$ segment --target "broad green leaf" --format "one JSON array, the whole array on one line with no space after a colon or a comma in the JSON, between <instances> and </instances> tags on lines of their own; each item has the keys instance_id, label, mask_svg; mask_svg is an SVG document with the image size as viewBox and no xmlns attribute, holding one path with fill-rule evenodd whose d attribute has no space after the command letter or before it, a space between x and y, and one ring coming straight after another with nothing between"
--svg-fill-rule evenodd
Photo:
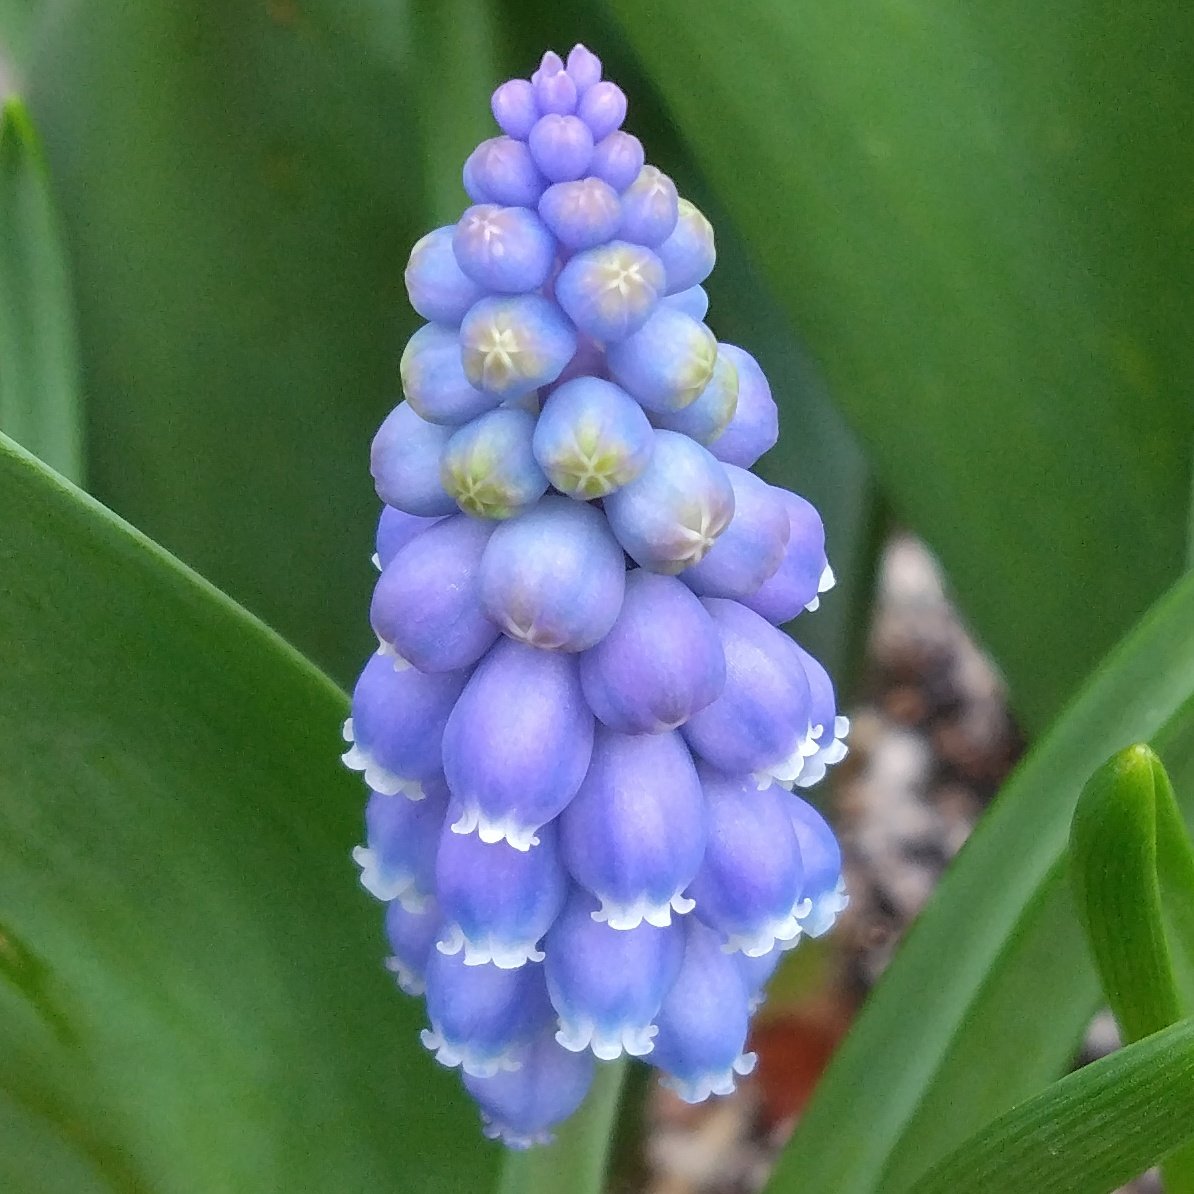
<instances>
[{"instance_id":1,"label":"broad green leaf","mask_svg":"<svg viewBox=\"0 0 1194 1194\"><path fill-rule=\"evenodd\" d=\"M63 474L78 482L82 476L82 436L77 344L70 282L41 145L23 104L15 98L5 103L0 117L0 428Z\"/></svg>"},{"instance_id":2,"label":"broad green leaf","mask_svg":"<svg viewBox=\"0 0 1194 1194\"><path fill-rule=\"evenodd\" d=\"M1175 1148L1194 1137L1194 1021L1185 1020L1073 1073L985 1128L915 1185L916 1194L1033 1194L1106 1194L1170 1154Z\"/></svg>"},{"instance_id":3,"label":"broad green leaf","mask_svg":"<svg viewBox=\"0 0 1194 1194\"><path fill-rule=\"evenodd\" d=\"M149 541L52 475L9 441L0 439L0 509L22 513L0 520L0 1052L0 1173L14 1180L4 1188L63 1194L103 1189L160 1194L230 1191L407 1190L438 1194L486 1188L495 1159L454 1076L437 1068L417 1045L420 1007L397 993L385 971L380 910L358 889L348 854L361 832L362 792L336 759L344 695L282 641Z\"/></svg>"},{"instance_id":4,"label":"broad green leaf","mask_svg":"<svg viewBox=\"0 0 1194 1194\"><path fill-rule=\"evenodd\" d=\"M823 368L832 394L852 420L891 505L939 552L969 618L1009 676L1013 701L1031 726L1041 727L1114 641L1177 574L1184 553L1194 415L1188 384L1194 369L1194 342L1180 316L1194 263L1186 197L1194 190L1194 142L1176 132L1194 122L1194 90L1176 46L1194 37L1194 8L1177 0L1110 6L1068 0L1044 7L1025 0L994 6L876 0L765 0L747 5L613 0L611 6L764 273Z\"/></svg>"},{"instance_id":5,"label":"broad green leaf","mask_svg":"<svg viewBox=\"0 0 1194 1194\"><path fill-rule=\"evenodd\" d=\"M1183 811L1194 812L1194 758L1171 760L1169 751L1194 735L1194 582L1193 575L1178 583L1110 657L1007 784L915 925L826 1074L771 1183L774 1192L815 1189L820 1194L868 1194L877 1189L901 1190L967 1135L1062 1073L1098 1000L1098 988L1073 906L1064 862L1069 824L1082 785L1111 748L1164 736L1163 751L1180 792L1190 792Z\"/></svg>"}]
</instances>

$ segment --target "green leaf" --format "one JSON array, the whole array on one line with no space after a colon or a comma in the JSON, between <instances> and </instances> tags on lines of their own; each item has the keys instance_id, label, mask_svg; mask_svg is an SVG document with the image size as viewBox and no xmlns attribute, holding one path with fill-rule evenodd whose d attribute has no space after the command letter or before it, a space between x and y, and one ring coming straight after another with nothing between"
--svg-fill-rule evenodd
<instances>
[{"instance_id":1,"label":"green leaf","mask_svg":"<svg viewBox=\"0 0 1194 1194\"><path fill-rule=\"evenodd\" d=\"M0 115L0 428L66 476L80 482L83 470L77 345L70 282L41 145L23 104L15 98L6 102Z\"/></svg>"},{"instance_id":2,"label":"green leaf","mask_svg":"<svg viewBox=\"0 0 1194 1194\"><path fill-rule=\"evenodd\" d=\"M417 1045L422 1009L397 994L385 969L380 909L358 889L348 854L361 832L362 791L336 758L345 697L319 672L209 585L6 440L0 439L0 509L22 513L0 521L0 1052L0 1174L14 1178L5 1188L62 1194L115 1189L134 1192L408 1190L438 1194L485 1188L496 1160L455 1077L437 1068Z\"/></svg>"},{"instance_id":3,"label":"green leaf","mask_svg":"<svg viewBox=\"0 0 1194 1194\"><path fill-rule=\"evenodd\" d=\"M1175 133L1194 122L1194 94L1174 45L1194 37L1194 9L1180 0L1145 0L1127 8L1066 0L1043 9L1031 0L972 6L868 0L778 0L693 7L684 0L612 0L613 10L752 252L827 376L831 393L851 419L891 505L938 551L968 617L1009 676L1013 701L1031 726L1041 727L1102 655L1178 572L1184 555L1194 417L1187 381L1194 371L1194 344L1180 313L1194 264L1186 198L1194 188L1194 142Z\"/></svg>"},{"instance_id":4,"label":"green leaf","mask_svg":"<svg viewBox=\"0 0 1194 1194\"><path fill-rule=\"evenodd\" d=\"M1150 1167L1194 1136L1194 1021L1185 1020L1073 1073L985 1128L915 1185L915 1194L1041 1194L1105 1194Z\"/></svg>"},{"instance_id":5,"label":"green leaf","mask_svg":"<svg viewBox=\"0 0 1194 1194\"><path fill-rule=\"evenodd\" d=\"M1020 766L949 871L878 986L819 1086L771 1183L774 1193L814 1189L820 1194L869 1194L877 1189L900 1190L983 1124L1062 1073L1097 1002L1098 988L1070 897L1065 857L1069 824L1081 787L1111 747L1166 736L1164 753L1179 786L1187 779L1194 797L1194 754L1170 760L1170 743L1194 736L1194 575L1179 582L1106 661L1051 731Z\"/></svg>"}]
</instances>

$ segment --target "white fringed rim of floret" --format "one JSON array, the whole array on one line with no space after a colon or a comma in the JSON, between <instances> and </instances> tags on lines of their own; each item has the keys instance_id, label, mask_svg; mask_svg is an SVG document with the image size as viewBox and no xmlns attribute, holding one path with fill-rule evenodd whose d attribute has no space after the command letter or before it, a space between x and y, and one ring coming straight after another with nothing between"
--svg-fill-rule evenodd
<instances>
[{"instance_id":1,"label":"white fringed rim of floret","mask_svg":"<svg viewBox=\"0 0 1194 1194\"><path fill-rule=\"evenodd\" d=\"M389 902L397 899L409 912L418 913L425 909L430 893L419 890L416 876L410 868L387 868L380 852L367 846L356 846L352 852L353 861L360 867L360 883L378 901Z\"/></svg>"},{"instance_id":2,"label":"white fringed rim of floret","mask_svg":"<svg viewBox=\"0 0 1194 1194\"><path fill-rule=\"evenodd\" d=\"M601 907L590 914L595 922L608 924L613 929L627 931L637 928L644 922L659 928L665 928L671 925L673 911L678 915L685 915L693 910L696 902L677 891L667 900L658 900L646 894L629 903L596 893L601 903Z\"/></svg>"},{"instance_id":3,"label":"white fringed rim of floret","mask_svg":"<svg viewBox=\"0 0 1194 1194\"><path fill-rule=\"evenodd\" d=\"M822 936L832 928L839 914L848 907L849 898L846 890L844 876L839 878L834 888L812 899L809 912L802 920L803 928L806 935L815 938Z\"/></svg>"},{"instance_id":4,"label":"white fringed rim of floret","mask_svg":"<svg viewBox=\"0 0 1194 1194\"><path fill-rule=\"evenodd\" d=\"M560 1028L555 1035L556 1041L565 1049L578 1054L589 1048L596 1058L603 1061L615 1060L624 1054L634 1057L644 1057L652 1052L658 1028L653 1024L619 1025L600 1027L592 1019L573 1019L560 1015Z\"/></svg>"},{"instance_id":5,"label":"white fringed rim of floret","mask_svg":"<svg viewBox=\"0 0 1194 1194\"><path fill-rule=\"evenodd\" d=\"M800 897L788 912L765 922L750 930L727 934L727 939L721 947L726 954L739 952L750 958L762 957L778 947L782 952L795 947L804 931L803 921L812 910L812 901Z\"/></svg>"},{"instance_id":6,"label":"white fringed rim of floret","mask_svg":"<svg viewBox=\"0 0 1194 1194\"><path fill-rule=\"evenodd\" d=\"M470 1046L468 1042L448 1042L434 1026L421 1030L420 1041L444 1068L461 1068L465 1073L478 1078L492 1077L502 1071L515 1071L521 1068L522 1063L518 1056L521 1050L516 1047L508 1048L496 1054L478 1050Z\"/></svg>"},{"instance_id":7,"label":"white fringed rim of floret","mask_svg":"<svg viewBox=\"0 0 1194 1194\"><path fill-rule=\"evenodd\" d=\"M726 1070L708 1072L689 1078L681 1078L675 1075L665 1075L661 1080L662 1085L671 1090L686 1103L695 1104L703 1102L713 1095L730 1095L736 1087L735 1076L746 1076L753 1072L757 1062L757 1055L752 1052L742 1052Z\"/></svg>"},{"instance_id":8,"label":"white fringed rim of floret","mask_svg":"<svg viewBox=\"0 0 1194 1194\"><path fill-rule=\"evenodd\" d=\"M450 827L452 832L463 836L476 832L484 844L495 844L504 840L513 848L524 853L540 842L537 832L539 826L530 826L520 823L513 812L502 819L490 817L474 806L461 808L460 816Z\"/></svg>"},{"instance_id":9,"label":"white fringed rim of floret","mask_svg":"<svg viewBox=\"0 0 1194 1194\"><path fill-rule=\"evenodd\" d=\"M542 962L546 955L538 947L538 941L511 942L498 940L491 934L487 939L481 940L467 938L459 924L454 923L445 927L443 936L436 942L437 951L450 957L462 953L465 966L476 966L492 964L499 969L508 970L518 969L530 962Z\"/></svg>"},{"instance_id":10,"label":"white fringed rim of floret","mask_svg":"<svg viewBox=\"0 0 1194 1194\"><path fill-rule=\"evenodd\" d=\"M420 781L398 775L376 762L370 753L359 746L354 739L353 718L349 717L344 723L342 733L345 742L350 744L349 749L341 755L343 764L350 770L362 773L366 784L379 794L392 796L403 795L408 799L416 801L425 798L425 793Z\"/></svg>"}]
</instances>

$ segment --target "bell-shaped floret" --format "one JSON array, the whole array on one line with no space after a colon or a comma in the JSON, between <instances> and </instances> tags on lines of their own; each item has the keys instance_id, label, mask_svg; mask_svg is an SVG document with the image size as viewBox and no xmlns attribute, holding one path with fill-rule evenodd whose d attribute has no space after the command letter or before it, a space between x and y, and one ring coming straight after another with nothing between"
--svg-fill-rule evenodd
<instances>
[{"instance_id":1,"label":"bell-shaped floret","mask_svg":"<svg viewBox=\"0 0 1194 1194\"><path fill-rule=\"evenodd\" d=\"M688 1103L700 1103L712 1095L732 1094L736 1075L750 1074L756 1064L755 1054L744 1052L749 1020L749 996L734 957L722 950L719 934L691 916L686 921L687 938L681 970L661 1009L651 1063L665 1072L663 1083Z\"/></svg>"},{"instance_id":2,"label":"bell-shaped floret","mask_svg":"<svg viewBox=\"0 0 1194 1194\"><path fill-rule=\"evenodd\" d=\"M740 975L750 1000L749 1009L752 1015L765 1000L765 988L777 969L786 951L778 944L768 952L756 957L739 952L732 955L738 966Z\"/></svg>"},{"instance_id":3,"label":"bell-shaped floret","mask_svg":"<svg viewBox=\"0 0 1194 1194\"><path fill-rule=\"evenodd\" d=\"M727 357L719 351L711 379L696 400L680 410L654 412L652 418L657 426L685 434L704 445L709 445L723 432L734 416L738 399L738 385L736 369Z\"/></svg>"},{"instance_id":4,"label":"bell-shaped floret","mask_svg":"<svg viewBox=\"0 0 1194 1194\"><path fill-rule=\"evenodd\" d=\"M761 791L751 776L732 777L703 766L699 772L709 814L708 844L699 871L686 892L696 903L695 915L723 935L725 950L757 957L769 953L779 942L784 949L795 945L802 930L798 917L807 913L809 905L802 901L803 877L801 858L787 803L789 796L776 786Z\"/></svg>"},{"instance_id":5,"label":"bell-shaped floret","mask_svg":"<svg viewBox=\"0 0 1194 1194\"><path fill-rule=\"evenodd\" d=\"M434 891L437 849L448 810L448 791L442 780L431 779L424 784L426 798L415 801L400 795L385 795L373 792L366 807L366 845L354 848L352 857L361 869L361 885L376 898L383 901L397 900L413 911L422 910Z\"/></svg>"},{"instance_id":6,"label":"bell-shaped floret","mask_svg":"<svg viewBox=\"0 0 1194 1194\"><path fill-rule=\"evenodd\" d=\"M622 220L618 234L624 240L653 247L662 245L670 236L676 227L678 218L678 198L675 186L670 178L654 166L645 165L631 184L622 194Z\"/></svg>"},{"instance_id":7,"label":"bell-shaped floret","mask_svg":"<svg viewBox=\"0 0 1194 1194\"><path fill-rule=\"evenodd\" d=\"M404 401L394 408L378 430L371 447L371 470L377 493L383 502L406 513L426 517L442 516L455 511L455 499L445 491L440 478L442 454L454 429L426 422Z\"/></svg>"},{"instance_id":8,"label":"bell-shaped floret","mask_svg":"<svg viewBox=\"0 0 1194 1194\"><path fill-rule=\"evenodd\" d=\"M605 242L616 233L621 216L617 192L601 179L591 177L573 181L557 183L547 188L537 204L540 217L564 247L574 250L587 249Z\"/></svg>"},{"instance_id":9,"label":"bell-shaped floret","mask_svg":"<svg viewBox=\"0 0 1194 1194\"><path fill-rule=\"evenodd\" d=\"M593 918L599 903L587 892L576 887L547 938L545 972L549 995L560 1019L559 1043L571 1051L590 1050L600 1060L613 1060L624 1053L641 1058L650 1052L655 1031L654 1020L679 970L684 947L684 932L678 923L660 928L645 922L630 930L619 930Z\"/></svg>"},{"instance_id":10,"label":"bell-shaped floret","mask_svg":"<svg viewBox=\"0 0 1194 1194\"><path fill-rule=\"evenodd\" d=\"M363 772L366 783L375 791L388 795L405 794L416 800L423 796L423 782L439 774L441 767L441 747L445 725L467 679L467 672L425 674L412 667L396 669L392 658L379 653L371 657L354 687L351 716L344 725L344 739L352 745L342 758L349 769Z\"/></svg>"},{"instance_id":11,"label":"bell-shaped floret","mask_svg":"<svg viewBox=\"0 0 1194 1194\"><path fill-rule=\"evenodd\" d=\"M495 120L506 134L517 139L525 140L540 115L535 98L533 85L528 80L519 78L508 81L497 88L491 98L491 109Z\"/></svg>"},{"instance_id":12,"label":"bell-shaped floret","mask_svg":"<svg viewBox=\"0 0 1194 1194\"><path fill-rule=\"evenodd\" d=\"M456 226L453 238L453 248L460 268L471 279L486 290L502 293L523 293L535 290L548 279L555 257L555 241L536 213L523 207L482 204L468 208Z\"/></svg>"},{"instance_id":13,"label":"bell-shaped floret","mask_svg":"<svg viewBox=\"0 0 1194 1194\"><path fill-rule=\"evenodd\" d=\"M396 899L387 905L385 917L386 935L392 952L385 962L386 968L393 974L400 989L410 995L424 995L427 968L440 930L441 919L435 899L429 899L423 907L414 912Z\"/></svg>"},{"instance_id":14,"label":"bell-shaped floret","mask_svg":"<svg viewBox=\"0 0 1194 1194\"><path fill-rule=\"evenodd\" d=\"M732 465L723 465L734 492L734 514L731 522L703 559L684 570L683 580L697 595L739 599L756 591L778 568L783 558L789 535L789 521L784 503L777 491L750 472Z\"/></svg>"},{"instance_id":15,"label":"bell-shaped floret","mask_svg":"<svg viewBox=\"0 0 1194 1194\"><path fill-rule=\"evenodd\" d=\"M734 491L722 465L703 447L683 434L658 429L654 434L655 446L651 461L640 476L608 496L603 506L615 535L628 554L645 569L673 575L702 560L731 521L734 511Z\"/></svg>"},{"instance_id":16,"label":"bell-shaped floret","mask_svg":"<svg viewBox=\"0 0 1194 1194\"><path fill-rule=\"evenodd\" d=\"M739 382L738 403L733 419L710 447L719 460L748 469L778 441L778 410L765 376L753 356L735 345L721 344L718 351L729 358L736 368Z\"/></svg>"},{"instance_id":17,"label":"bell-shaped floret","mask_svg":"<svg viewBox=\"0 0 1194 1194\"><path fill-rule=\"evenodd\" d=\"M665 281L662 263L649 249L619 239L581 252L568 261L554 282L556 299L572 321L586 334L604 342L620 341L641 329L651 316L663 292Z\"/></svg>"},{"instance_id":18,"label":"bell-shaped floret","mask_svg":"<svg viewBox=\"0 0 1194 1194\"><path fill-rule=\"evenodd\" d=\"M540 112L552 114L566 114L575 111L578 95L578 89L574 80L566 71L563 61L552 51L548 51L542 58L539 69L533 73L531 81L535 91L536 102Z\"/></svg>"},{"instance_id":19,"label":"bell-shaped floret","mask_svg":"<svg viewBox=\"0 0 1194 1194\"><path fill-rule=\"evenodd\" d=\"M383 506L377 525L375 563L379 570L384 570L399 551L418 535L438 523L441 519L434 517L423 517L408 514L391 506Z\"/></svg>"},{"instance_id":20,"label":"bell-shaped floret","mask_svg":"<svg viewBox=\"0 0 1194 1194\"><path fill-rule=\"evenodd\" d=\"M638 176L645 162L645 155L641 142L631 134L619 130L609 134L596 145L590 165L590 174L604 180L620 193L626 190Z\"/></svg>"},{"instance_id":21,"label":"bell-shaped floret","mask_svg":"<svg viewBox=\"0 0 1194 1194\"><path fill-rule=\"evenodd\" d=\"M581 43L577 43L570 51L567 57L565 69L577 88L578 95L583 96L586 91L601 80L603 67L600 58Z\"/></svg>"},{"instance_id":22,"label":"bell-shaped floret","mask_svg":"<svg viewBox=\"0 0 1194 1194\"><path fill-rule=\"evenodd\" d=\"M667 288L669 295L685 291L703 282L713 270L716 260L716 252L713 228L707 218L687 199L678 199L678 219L673 230L657 251L664 264L667 276Z\"/></svg>"},{"instance_id":23,"label":"bell-shaped floret","mask_svg":"<svg viewBox=\"0 0 1194 1194\"><path fill-rule=\"evenodd\" d=\"M845 740L850 728L849 718L837 714L836 695L832 681L824 667L815 657L793 642L794 653L804 669L810 687L812 736L817 746L817 751L807 759L796 784L803 788L811 787L823 778L828 768L844 759L848 752Z\"/></svg>"},{"instance_id":24,"label":"bell-shaped floret","mask_svg":"<svg viewBox=\"0 0 1194 1194\"><path fill-rule=\"evenodd\" d=\"M789 785L799 774L805 758L817 748L811 738L810 693L803 669L793 664L786 635L736 601L708 597L704 602L721 635L727 666L727 683L718 699L691 717L681 730L692 749L710 765L731 775L754 773L761 787L775 779Z\"/></svg>"},{"instance_id":25,"label":"bell-shaped floret","mask_svg":"<svg viewBox=\"0 0 1194 1194\"><path fill-rule=\"evenodd\" d=\"M704 287L698 285L671 295L667 295L661 300L661 304L680 311L699 322L704 320L709 308L709 299Z\"/></svg>"},{"instance_id":26,"label":"bell-shaped floret","mask_svg":"<svg viewBox=\"0 0 1194 1194\"><path fill-rule=\"evenodd\" d=\"M462 952L465 965L493 964L505 970L544 960L538 945L562 909L569 884L558 853L554 826L546 825L540 831L541 843L530 851L518 851L504 841L486 844L476 834L461 835L444 826L435 868L436 892L445 925L437 948L446 955Z\"/></svg>"},{"instance_id":27,"label":"bell-shaped floret","mask_svg":"<svg viewBox=\"0 0 1194 1194\"><path fill-rule=\"evenodd\" d=\"M475 389L465 374L461 353L461 340L456 328L427 323L412 336L402 355L400 369L403 392L411 408L426 421L456 427L499 404L499 396Z\"/></svg>"},{"instance_id":28,"label":"bell-shaped floret","mask_svg":"<svg viewBox=\"0 0 1194 1194\"><path fill-rule=\"evenodd\" d=\"M556 305L539 295L482 298L466 315L461 326L459 341L463 375L469 383L491 396L491 405L523 396L557 378L577 351L577 335Z\"/></svg>"},{"instance_id":29,"label":"bell-shaped floret","mask_svg":"<svg viewBox=\"0 0 1194 1194\"><path fill-rule=\"evenodd\" d=\"M465 168L466 188L473 202L511 206L535 207L547 184L538 169L527 146L523 141L505 135L482 142L471 154Z\"/></svg>"},{"instance_id":30,"label":"bell-shaped floret","mask_svg":"<svg viewBox=\"0 0 1194 1194\"><path fill-rule=\"evenodd\" d=\"M554 1016L546 991L541 964L533 964L514 969L502 969L493 965L466 966L462 953L448 955L434 949L429 957L426 976L426 1004L431 1027L422 1031L421 1041L440 1063L450 1068L460 1066L465 1074L483 1077L518 1068L520 1050L551 1024Z\"/></svg>"},{"instance_id":31,"label":"bell-shaped floret","mask_svg":"<svg viewBox=\"0 0 1194 1194\"><path fill-rule=\"evenodd\" d=\"M616 929L633 929L644 921L659 926L670 924L673 911L683 914L693 907L682 893L699 868L707 833L704 800L692 758L677 732L629 736L598 726L590 766L577 794L560 816L562 855L573 878L601 901L596 917Z\"/></svg>"},{"instance_id":32,"label":"bell-shaped floret","mask_svg":"<svg viewBox=\"0 0 1194 1194\"><path fill-rule=\"evenodd\" d=\"M583 651L600 641L613 626L622 605L625 577L624 555L600 510L563 496L547 496L526 513L499 526L486 546L480 569L481 593L487 615L510 637L545 650Z\"/></svg>"},{"instance_id":33,"label":"bell-shaped floret","mask_svg":"<svg viewBox=\"0 0 1194 1194\"><path fill-rule=\"evenodd\" d=\"M537 842L536 832L564 809L579 787L589 766L593 740L593 718L581 692L575 658L563 653L543 651L502 637L478 666L452 712L443 737L443 762L448 784L462 813L452 827L458 833L478 832L484 842L508 841L515 849L526 850Z\"/></svg>"},{"instance_id":34,"label":"bell-shaped floret","mask_svg":"<svg viewBox=\"0 0 1194 1194\"><path fill-rule=\"evenodd\" d=\"M551 1130L578 1109L593 1080L594 1064L591 1055L566 1051L555 1040L551 1030L546 1030L516 1054L516 1070L504 1070L487 1077L464 1076L464 1085L481 1108L484 1134L511 1149L520 1150L552 1142Z\"/></svg>"},{"instance_id":35,"label":"bell-shaped floret","mask_svg":"<svg viewBox=\"0 0 1194 1194\"><path fill-rule=\"evenodd\" d=\"M783 559L774 574L755 592L741 599L749 607L775 625L790 621L806 609L815 609L819 603L818 594L833 586L833 578L825 553L825 531L819 514L814 506L805 499L787 490L775 488L786 508L789 524L789 536Z\"/></svg>"},{"instance_id":36,"label":"bell-shaped floret","mask_svg":"<svg viewBox=\"0 0 1194 1194\"><path fill-rule=\"evenodd\" d=\"M697 399L710 381L717 360L718 344L708 328L673 306L659 304L643 326L625 339L608 345L607 359L611 377L649 411L663 412L679 410Z\"/></svg>"},{"instance_id":37,"label":"bell-shaped floret","mask_svg":"<svg viewBox=\"0 0 1194 1194\"><path fill-rule=\"evenodd\" d=\"M533 447L535 457L553 485L563 493L582 500L604 497L642 474L649 462L655 446L653 431L641 407L616 385L596 377L578 377L556 388L545 403L534 432Z\"/></svg>"},{"instance_id":38,"label":"bell-shaped floret","mask_svg":"<svg viewBox=\"0 0 1194 1194\"><path fill-rule=\"evenodd\" d=\"M625 119L627 111L627 99L621 88L608 80L596 83L580 97L577 108L577 114L590 129L595 142L599 142L619 128Z\"/></svg>"},{"instance_id":39,"label":"bell-shaped floret","mask_svg":"<svg viewBox=\"0 0 1194 1194\"><path fill-rule=\"evenodd\" d=\"M621 613L608 635L580 658L580 677L587 703L599 719L610 728L628 734L655 733L675 729L719 696L726 681L725 657L718 630L701 603L678 579L636 569L627 574Z\"/></svg>"},{"instance_id":40,"label":"bell-shaped floret","mask_svg":"<svg viewBox=\"0 0 1194 1194\"><path fill-rule=\"evenodd\" d=\"M457 325L471 306L483 296L483 289L460 269L453 249L454 225L435 229L418 240L411 252L405 272L405 282L410 303L418 314L432 322L448 325Z\"/></svg>"},{"instance_id":41,"label":"bell-shaped floret","mask_svg":"<svg viewBox=\"0 0 1194 1194\"><path fill-rule=\"evenodd\" d=\"M413 539L393 559L376 584L371 609L371 623L385 651L425 672L449 672L473 666L497 638L498 629L486 616L482 603L480 571L482 557L495 525L458 515L443 520Z\"/></svg>"},{"instance_id":42,"label":"bell-shaped floret","mask_svg":"<svg viewBox=\"0 0 1194 1194\"><path fill-rule=\"evenodd\" d=\"M529 149L540 172L552 183L581 179L587 174L594 155L594 136L588 125L576 115L549 112L537 121L528 138Z\"/></svg>"},{"instance_id":43,"label":"bell-shaped floret","mask_svg":"<svg viewBox=\"0 0 1194 1194\"><path fill-rule=\"evenodd\" d=\"M841 853L835 834L822 815L809 802L791 794L786 800L800 847L804 868L804 894L810 905L802 920L804 932L811 937L819 937L829 930L848 903L842 870Z\"/></svg>"},{"instance_id":44,"label":"bell-shaped floret","mask_svg":"<svg viewBox=\"0 0 1194 1194\"><path fill-rule=\"evenodd\" d=\"M547 489L547 479L535 459L531 448L536 418L527 411L513 408L500 408L479 417L455 432L444 448L440 464L440 477L444 489L466 513L482 518L505 519L520 513L539 499Z\"/></svg>"}]
</instances>

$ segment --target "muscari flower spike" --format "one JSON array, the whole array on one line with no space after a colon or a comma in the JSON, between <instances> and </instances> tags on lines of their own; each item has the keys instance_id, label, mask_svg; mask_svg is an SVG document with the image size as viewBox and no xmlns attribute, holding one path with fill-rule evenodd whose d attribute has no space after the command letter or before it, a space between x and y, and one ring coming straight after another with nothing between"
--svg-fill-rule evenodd
<instances>
[{"instance_id":1,"label":"muscari flower spike","mask_svg":"<svg viewBox=\"0 0 1194 1194\"><path fill-rule=\"evenodd\" d=\"M826 670L777 627L815 607L832 582L820 516L805 498L767 484L748 470L778 440L778 410L763 370L745 349L718 341L705 321L715 246L712 226L623 128L627 98L580 45L564 60L549 51L531 78L504 82L491 99L498 132L470 154L462 173L468 203L457 224L431 231L413 247L405 277L411 305L426 320L401 355L402 399L376 433L370 467L384 507L377 527L372 627L380 644L355 685L344 760L369 785L365 841L354 853L363 887L385 905L386 964L404 992L426 997L424 1043L442 1065L459 1068L488 1134L516 1149L542 1142L582 1101L596 1065L629 1054L660 1068L668 1085L690 1102L729 1092L754 1063L746 1047L749 1018L784 950L828 930L846 904L839 847L826 820L792 788L808 788L844 755L847 728Z\"/></svg>"}]
</instances>

